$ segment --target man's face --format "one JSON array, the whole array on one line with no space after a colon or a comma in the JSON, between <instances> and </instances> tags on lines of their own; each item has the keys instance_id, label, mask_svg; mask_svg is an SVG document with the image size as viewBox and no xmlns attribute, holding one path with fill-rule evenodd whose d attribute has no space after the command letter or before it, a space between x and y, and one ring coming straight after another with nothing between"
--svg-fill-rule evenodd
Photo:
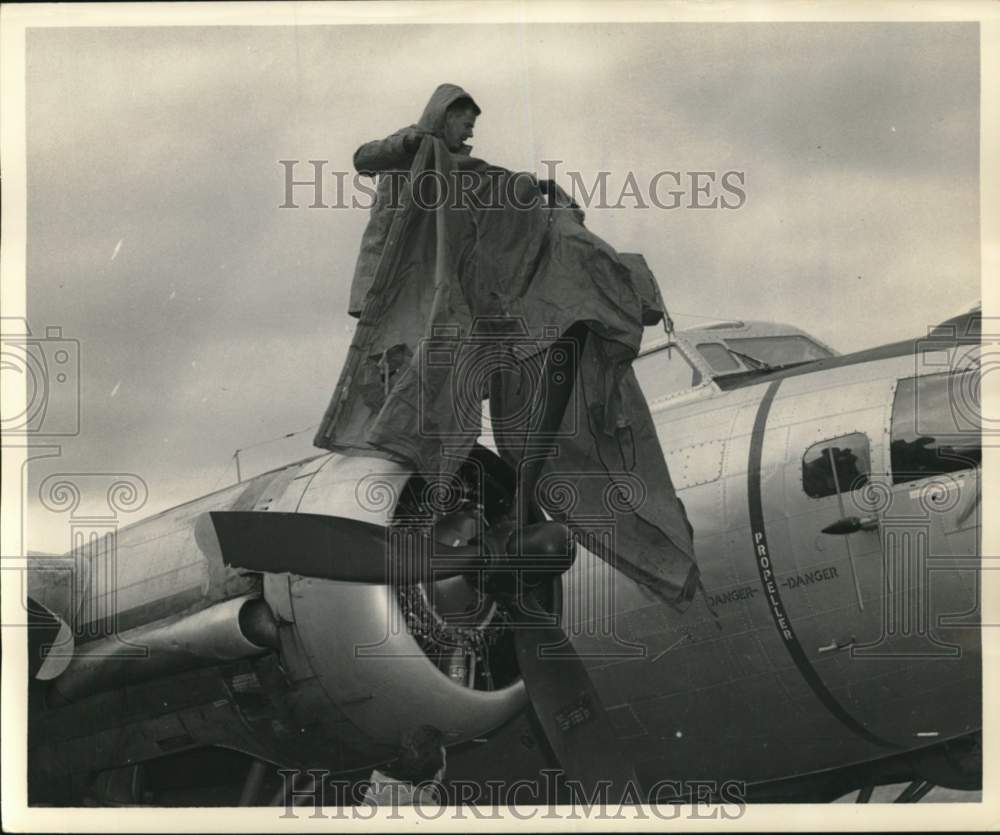
<instances>
[{"instance_id":1,"label":"man's face","mask_svg":"<svg viewBox=\"0 0 1000 835\"><path fill-rule=\"evenodd\" d=\"M443 139L448 149L453 152L458 152L467 140L473 138L473 130L477 116L473 109L462 109L446 113Z\"/></svg>"}]
</instances>

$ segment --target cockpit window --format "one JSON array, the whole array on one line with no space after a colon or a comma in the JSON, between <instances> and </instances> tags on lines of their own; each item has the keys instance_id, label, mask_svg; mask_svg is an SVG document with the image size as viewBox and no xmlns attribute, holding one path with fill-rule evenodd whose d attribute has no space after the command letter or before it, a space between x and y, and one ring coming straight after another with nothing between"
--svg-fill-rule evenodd
<instances>
[{"instance_id":1,"label":"cockpit window","mask_svg":"<svg viewBox=\"0 0 1000 835\"><path fill-rule=\"evenodd\" d=\"M981 446L979 373L974 371L950 374L938 374L899 380L893 404L890 446L893 483L898 484L946 473L976 468L981 465Z\"/></svg>"},{"instance_id":2,"label":"cockpit window","mask_svg":"<svg viewBox=\"0 0 1000 835\"><path fill-rule=\"evenodd\" d=\"M723 373L731 371L740 370L741 366L722 343L709 342L707 343L699 343L696 347L715 372Z\"/></svg>"},{"instance_id":3,"label":"cockpit window","mask_svg":"<svg viewBox=\"0 0 1000 835\"><path fill-rule=\"evenodd\" d=\"M812 445L805 452L802 463L802 478L803 488L808 497L819 498L849 492L857 489L868 483L870 472L869 438L863 433L853 433Z\"/></svg>"},{"instance_id":4,"label":"cockpit window","mask_svg":"<svg viewBox=\"0 0 1000 835\"><path fill-rule=\"evenodd\" d=\"M664 347L640 357L632 364L645 399L649 401L692 388L701 383L701 374L687 359L677 347Z\"/></svg>"},{"instance_id":5,"label":"cockpit window","mask_svg":"<svg viewBox=\"0 0 1000 835\"><path fill-rule=\"evenodd\" d=\"M804 362L827 358L831 356L829 352L805 336L797 335L785 335L783 336L767 336L748 338L731 338L725 340L727 345L734 350L747 355L768 366L778 367L792 363Z\"/></svg>"}]
</instances>

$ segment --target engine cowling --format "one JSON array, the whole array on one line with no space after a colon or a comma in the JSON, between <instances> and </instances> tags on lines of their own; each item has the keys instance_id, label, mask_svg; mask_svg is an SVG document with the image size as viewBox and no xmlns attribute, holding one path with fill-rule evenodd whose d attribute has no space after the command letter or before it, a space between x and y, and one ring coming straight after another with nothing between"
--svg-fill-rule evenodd
<instances>
[{"instance_id":1,"label":"engine cowling","mask_svg":"<svg viewBox=\"0 0 1000 835\"><path fill-rule=\"evenodd\" d=\"M423 723L441 728L451 745L483 735L523 710L528 697L516 669L510 632L504 625L505 610L473 581L457 576L430 586L395 587L331 581L283 574L265 575L264 596L283 625L282 662L295 680L315 677L333 706L330 726L343 727L344 718L374 747L395 746L405 731ZM463 544L477 534L504 500L506 473L487 474L483 469L504 466L482 451L451 483L420 484L406 466L380 459L332 454L313 467L301 489L289 490L271 510L333 515L387 526L416 511L430 511L437 519L446 514L454 523L454 544ZM462 513L470 472L490 481L490 495L472 512Z\"/></svg>"}]
</instances>

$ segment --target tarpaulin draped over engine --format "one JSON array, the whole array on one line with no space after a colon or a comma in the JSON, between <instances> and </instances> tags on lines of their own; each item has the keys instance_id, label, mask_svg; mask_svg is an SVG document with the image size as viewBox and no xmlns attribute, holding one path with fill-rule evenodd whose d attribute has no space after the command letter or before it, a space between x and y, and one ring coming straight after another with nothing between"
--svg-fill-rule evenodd
<instances>
[{"instance_id":1,"label":"tarpaulin draped over engine","mask_svg":"<svg viewBox=\"0 0 1000 835\"><path fill-rule=\"evenodd\" d=\"M583 227L583 214L551 183L545 196L532 176L492 166L478 159L450 154L439 138L423 139L408 176L398 183L398 204L338 383L315 440L317 446L346 453L382 455L410 463L422 474L453 474L481 432L481 401L489 395L494 434L501 456L515 467L532 439L537 413L537 366L545 351L578 322L590 329L577 362L576 383L555 442L559 455L546 460L537 487L537 500L552 517L574 527L579 520L609 519L614 545L590 549L669 602L684 604L698 586L690 526L674 490L650 414L630 364L639 350L643 325L664 313L655 282L639 258L634 271L609 245Z\"/></svg>"}]
</instances>

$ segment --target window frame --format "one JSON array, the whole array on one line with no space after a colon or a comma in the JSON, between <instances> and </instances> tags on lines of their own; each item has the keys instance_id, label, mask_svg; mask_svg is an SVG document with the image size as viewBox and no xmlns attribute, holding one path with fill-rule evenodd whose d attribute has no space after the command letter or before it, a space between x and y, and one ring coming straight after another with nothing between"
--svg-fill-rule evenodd
<instances>
[{"instance_id":1,"label":"window frame","mask_svg":"<svg viewBox=\"0 0 1000 835\"><path fill-rule=\"evenodd\" d=\"M640 389L648 404L652 404L690 392L703 387L710 383L712 379L710 375L706 375L705 371L692 361L686 351L676 342L659 346L641 354L632 361L632 369ZM689 369L693 379L696 374L699 380L686 387L654 396L649 396L643 388L637 364L642 361L650 362L648 358L654 357L666 350L673 350L681 355L682 360ZM670 362L674 361L672 356Z\"/></svg>"},{"instance_id":2,"label":"window frame","mask_svg":"<svg viewBox=\"0 0 1000 835\"><path fill-rule=\"evenodd\" d=\"M785 340L803 342L823 355L818 357L778 361L763 356L759 357L760 361L776 367L820 361L834 356L828 348L818 342L809 335L804 333L780 333L778 334L762 334L754 336L732 336L725 339L726 347L737 352L744 352L752 356L757 357L752 343L760 343L766 340Z\"/></svg>"},{"instance_id":3,"label":"window frame","mask_svg":"<svg viewBox=\"0 0 1000 835\"><path fill-rule=\"evenodd\" d=\"M799 457L799 475L802 492L809 500L821 500L833 497L844 496L861 489L872 483L873 471L872 467L873 455L873 445L868 433L862 430L856 429L813 442L806 447ZM867 470L863 473L865 480L854 487L838 483L841 489L819 495L815 495L806 489L806 459L809 452L819 447L831 447L835 442L859 436L864 439L864 450L866 458ZM829 459L824 450L824 459Z\"/></svg>"},{"instance_id":4,"label":"window frame","mask_svg":"<svg viewBox=\"0 0 1000 835\"><path fill-rule=\"evenodd\" d=\"M900 388L905 384L912 384L906 407L909 411L910 416L915 418L913 428L906 431L908 435L919 438L916 403L918 399L920 382L942 378L950 396L951 386L950 378L958 374L978 374L981 399L982 370L965 369L961 370L937 371L927 374L913 374L897 378L892 386L889 403L889 420L887 429L886 460L889 482L892 487L914 484L919 481L981 470L982 466L982 424L980 419L979 446L979 460L975 464L946 470L937 470L930 472L920 472L904 469L898 471L903 477L897 477L896 456L892 446L901 439L897 433L899 423L896 419L897 405L901 396ZM933 440L962 437L965 433L957 431L953 433L938 433ZM937 460L945 461L958 459L938 455Z\"/></svg>"},{"instance_id":5,"label":"window frame","mask_svg":"<svg viewBox=\"0 0 1000 835\"><path fill-rule=\"evenodd\" d=\"M718 376L742 372L747 370L746 364L739 358L732 354L726 342L721 339L717 341L708 340L700 342L694 344L695 349L709 366L714 374ZM733 364L731 367L724 369L718 369L710 357L705 354L702 350L703 346L708 347L716 347L722 350Z\"/></svg>"}]
</instances>

